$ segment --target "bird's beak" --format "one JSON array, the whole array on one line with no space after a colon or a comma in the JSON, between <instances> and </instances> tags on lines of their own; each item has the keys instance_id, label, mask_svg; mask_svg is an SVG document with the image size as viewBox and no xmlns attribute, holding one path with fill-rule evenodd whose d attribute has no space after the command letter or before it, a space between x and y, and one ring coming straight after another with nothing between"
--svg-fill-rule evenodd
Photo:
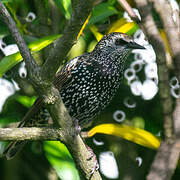
<instances>
[{"instance_id":1,"label":"bird's beak","mask_svg":"<svg viewBox=\"0 0 180 180\"><path fill-rule=\"evenodd\" d=\"M140 45L135 42L130 42L129 44L128 42L128 46L127 44L128 48L135 49L147 49L145 48L144 47Z\"/></svg>"}]
</instances>

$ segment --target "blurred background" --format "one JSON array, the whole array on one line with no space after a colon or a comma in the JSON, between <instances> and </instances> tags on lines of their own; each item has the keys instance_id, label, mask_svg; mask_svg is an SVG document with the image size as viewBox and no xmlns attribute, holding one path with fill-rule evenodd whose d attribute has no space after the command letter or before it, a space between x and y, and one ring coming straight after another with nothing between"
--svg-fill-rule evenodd
<instances>
[{"instance_id":1,"label":"blurred background","mask_svg":"<svg viewBox=\"0 0 180 180\"><path fill-rule=\"evenodd\" d=\"M111 104L106 108L104 112L97 117L97 121L94 121L93 127L100 124L107 123L112 123L125 124L144 129L158 137L163 137L163 118L158 89L158 75L157 70L156 55L151 45L140 28L131 19L121 6L116 0L107 0L103 1L97 1L90 18L82 34L65 59L64 63L73 58L86 52L91 52L99 40L106 34L112 32L123 32L134 37L135 41L144 46L147 50L134 50L126 63L126 68L123 80L119 89ZM64 145L59 142L29 142L19 154L12 160L8 161L4 158L0 158L0 180L22 180L24 179L45 180L78 180L79 177L72 158ZM112 135L107 135L97 134L91 138L86 139L87 145L91 147L97 156L97 159L100 165L100 169L103 179L136 180L141 180L145 179L156 152L156 151ZM71 5L71 0L2 0L15 21L27 44L30 44L35 41L34 47L39 46L38 40L44 38L41 42L48 40L52 40L52 35L62 33L65 25L70 18L72 12ZM20 62L8 70L0 79L0 127L12 127L20 121L31 106L35 100L37 96L31 84L29 84L26 78L26 71L24 62ZM18 49L6 26L0 19L0 61L6 56L10 55L10 59L17 57L17 53L14 57L10 54L16 53ZM173 72L171 58L169 58L168 67L170 70L170 76L169 88L174 102L179 96L179 83ZM43 64L43 61L48 54L49 46L46 46L43 50L32 53L39 65ZM161 33L163 39L166 45L166 38L158 16L154 11L153 15ZM172 179L176 180L180 178L180 162L176 169ZM132 0L127 1L135 10L136 14L140 17L139 13ZM0 155L2 152L7 142L0 142ZM173 0L171 5L179 10L178 1ZM167 49L167 57L172 56Z\"/></svg>"}]
</instances>

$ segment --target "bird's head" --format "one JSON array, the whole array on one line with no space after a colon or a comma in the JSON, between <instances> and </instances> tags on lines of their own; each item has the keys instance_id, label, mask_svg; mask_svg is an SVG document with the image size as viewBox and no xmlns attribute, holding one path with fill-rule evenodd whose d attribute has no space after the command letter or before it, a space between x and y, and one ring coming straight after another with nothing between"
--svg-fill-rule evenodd
<instances>
[{"instance_id":1,"label":"bird's head","mask_svg":"<svg viewBox=\"0 0 180 180\"><path fill-rule=\"evenodd\" d=\"M111 62L118 63L119 65L124 63L126 59L130 53L133 49L145 49L144 47L136 43L131 36L125 35L127 34L117 32L113 32L104 36L98 43L95 48L94 47L93 53L95 56L102 57L98 59L102 62L102 59L106 60L106 63Z\"/></svg>"},{"instance_id":2,"label":"bird's head","mask_svg":"<svg viewBox=\"0 0 180 180\"><path fill-rule=\"evenodd\" d=\"M100 43L98 43L96 48L99 49L103 49L108 51L108 49L111 51L120 51L118 52L125 51L130 51L134 49L145 49L144 47L140 45L135 42L134 41L132 37L127 35L127 34L117 32L113 32L113 33L108 34L103 37L99 42Z\"/></svg>"}]
</instances>

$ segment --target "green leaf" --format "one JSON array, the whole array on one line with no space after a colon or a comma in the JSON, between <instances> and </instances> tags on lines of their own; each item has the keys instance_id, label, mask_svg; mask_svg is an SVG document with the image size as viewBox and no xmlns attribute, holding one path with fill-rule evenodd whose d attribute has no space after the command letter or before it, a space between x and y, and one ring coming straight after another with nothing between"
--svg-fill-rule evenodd
<instances>
[{"instance_id":1,"label":"green leaf","mask_svg":"<svg viewBox=\"0 0 180 180\"><path fill-rule=\"evenodd\" d=\"M1 110L0 117L0 127L1 127L7 124L19 121L22 119L24 115L27 110L27 108L23 106L26 106L24 105L23 105L17 101L17 99L20 95L17 93L14 94L8 97L3 105L2 112Z\"/></svg>"},{"instance_id":2,"label":"green leaf","mask_svg":"<svg viewBox=\"0 0 180 180\"><path fill-rule=\"evenodd\" d=\"M0 157L1 157L5 148L7 144L8 143L4 141L0 141Z\"/></svg>"},{"instance_id":3,"label":"green leaf","mask_svg":"<svg viewBox=\"0 0 180 180\"><path fill-rule=\"evenodd\" d=\"M30 108L33 104L35 102L36 98L35 96L31 97L19 95L19 96L16 97L16 100L20 103L24 105L26 107Z\"/></svg>"},{"instance_id":4,"label":"green leaf","mask_svg":"<svg viewBox=\"0 0 180 180\"><path fill-rule=\"evenodd\" d=\"M77 169L76 168L73 160L70 153L69 152L64 144L63 144L58 141L45 141L44 144L45 154L47 158L50 163L54 168L56 171L58 175L61 180L67 180L67 176L68 178L68 180L80 180Z\"/></svg>"},{"instance_id":5,"label":"green leaf","mask_svg":"<svg viewBox=\"0 0 180 180\"><path fill-rule=\"evenodd\" d=\"M0 31L0 38L2 38L9 34L9 32L6 26L1 25L1 22L0 24L0 28L1 26Z\"/></svg>"},{"instance_id":6,"label":"green leaf","mask_svg":"<svg viewBox=\"0 0 180 180\"><path fill-rule=\"evenodd\" d=\"M122 19L119 19L116 21L111 25L109 31L108 29L108 33L116 32L120 32L125 33L129 35L131 35L135 33L138 28L138 25L136 23L132 22L126 22L128 21L124 18L120 18Z\"/></svg>"},{"instance_id":7,"label":"green leaf","mask_svg":"<svg viewBox=\"0 0 180 180\"><path fill-rule=\"evenodd\" d=\"M143 118L141 117L134 117L132 120L132 122L133 126L137 128L144 129L145 127L145 122Z\"/></svg>"},{"instance_id":8,"label":"green leaf","mask_svg":"<svg viewBox=\"0 0 180 180\"><path fill-rule=\"evenodd\" d=\"M71 0L54 0L54 1L56 4L60 9L63 13L66 19L70 19L72 11L71 2Z\"/></svg>"},{"instance_id":9,"label":"green leaf","mask_svg":"<svg viewBox=\"0 0 180 180\"><path fill-rule=\"evenodd\" d=\"M2 3L6 3L13 2L13 0L0 0Z\"/></svg>"},{"instance_id":10,"label":"green leaf","mask_svg":"<svg viewBox=\"0 0 180 180\"><path fill-rule=\"evenodd\" d=\"M22 61L22 57L20 53L18 51L17 53L7 56L4 57L0 62L0 77L2 77L2 75L18 63ZM59 35L52 35L44 37L33 42L28 45L29 48L32 54L38 51L39 51L44 48L50 44L55 40L59 38L61 35L57 34Z\"/></svg>"},{"instance_id":11,"label":"green leaf","mask_svg":"<svg viewBox=\"0 0 180 180\"><path fill-rule=\"evenodd\" d=\"M57 35L52 35L44 37L33 42L28 45L28 46L32 52L36 52L39 51L44 48L50 44L55 40L61 37L61 35L59 34Z\"/></svg>"},{"instance_id":12,"label":"green leaf","mask_svg":"<svg viewBox=\"0 0 180 180\"><path fill-rule=\"evenodd\" d=\"M97 22L105 20L106 18L115 14L118 14L118 11L109 3L101 3L96 6L95 7L92 13L92 15L88 24L91 25L89 24L93 24Z\"/></svg>"},{"instance_id":13,"label":"green leaf","mask_svg":"<svg viewBox=\"0 0 180 180\"><path fill-rule=\"evenodd\" d=\"M13 121L11 116L7 116L5 117L0 117L0 127L4 127L4 125L6 125L10 123L12 123L12 121L15 122L17 121Z\"/></svg>"},{"instance_id":14,"label":"green leaf","mask_svg":"<svg viewBox=\"0 0 180 180\"><path fill-rule=\"evenodd\" d=\"M90 31L93 33L96 38L97 41L100 41L102 39L103 35L103 34L99 32L97 27L94 25L90 25L92 26L89 26Z\"/></svg>"},{"instance_id":15,"label":"green leaf","mask_svg":"<svg viewBox=\"0 0 180 180\"><path fill-rule=\"evenodd\" d=\"M1 21L1 18L0 21L0 39L9 34L9 32L8 28L5 24L5 23Z\"/></svg>"}]
</instances>

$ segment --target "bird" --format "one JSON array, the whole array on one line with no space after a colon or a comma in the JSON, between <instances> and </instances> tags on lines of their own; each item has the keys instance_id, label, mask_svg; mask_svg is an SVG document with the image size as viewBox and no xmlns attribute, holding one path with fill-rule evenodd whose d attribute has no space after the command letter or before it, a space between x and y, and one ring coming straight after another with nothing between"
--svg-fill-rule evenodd
<instances>
[{"instance_id":1,"label":"bird","mask_svg":"<svg viewBox=\"0 0 180 180\"><path fill-rule=\"evenodd\" d=\"M67 62L63 67L56 75L53 82L54 86L58 89L61 96L64 104L73 120L77 120L79 125L82 129L92 124L94 118L107 107L116 93L120 85L120 83L123 77L124 67L127 58L130 54L133 49L145 49L144 47L136 43L131 36L126 35L128 34L118 32L114 32L109 34L104 35L103 37L97 44L92 52L81 55ZM20 123L18 127L27 127L32 126L41 120L46 118L50 116L47 110L43 105L43 98L39 97L24 117ZM7 159L12 159L21 148L27 141L14 141L9 144L5 149L4 154Z\"/></svg>"}]
</instances>

